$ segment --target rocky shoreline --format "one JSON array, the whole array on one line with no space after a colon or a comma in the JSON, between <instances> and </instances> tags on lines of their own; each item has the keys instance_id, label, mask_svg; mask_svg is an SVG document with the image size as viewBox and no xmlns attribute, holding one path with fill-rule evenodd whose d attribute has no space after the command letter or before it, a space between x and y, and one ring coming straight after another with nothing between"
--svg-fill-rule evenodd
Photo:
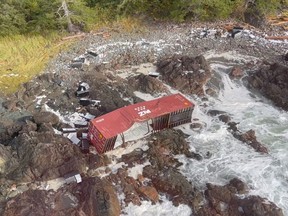
<instances>
[{"instance_id":1,"label":"rocky shoreline","mask_svg":"<svg viewBox=\"0 0 288 216\"><path fill-rule=\"evenodd\" d=\"M171 93L171 88L193 97L201 98L198 106L207 106L205 102L208 96L217 97L221 83L210 66L211 62L224 62L238 69L229 75L239 81L247 82L251 88L257 89L278 106L287 111L287 67L282 57L287 48L287 43L273 43L266 40L263 32L253 29L248 29L238 38L227 38L227 32L223 32L221 38L216 38L214 33L222 25L216 23L204 26L163 24L159 26L153 26L144 33L136 33L132 35L120 33L112 33L111 38L105 39L98 36L89 35L67 52L61 54L51 62L44 73L33 80L23 85L22 89L5 99L0 108L0 149L0 215L77 215L120 215L128 204L140 205L144 199L159 204L163 195L176 205L188 205L195 216L222 215L265 215L282 216L284 212L274 204L262 197L249 195L249 188L245 183L245 179L232 178L224 185L207 184L204 191L196 187L184 177L178 169L182 164L175 156L183 155L192 160L205 160L209 153L202 155L192 150L186 140L187 135L179 130L166 130L143 139L138 143L127 143L110 154L100 156L94 153L83 154L77 146L72 144L70 140L58 133L64 127L70 127L71 113L90 114L98 116L129 104L144 100L134 92L158 96ZM258 141L254 131L241 132L229 114L218 110L207 114L224 122L234 137L261 153L269 153L268 147ZM90 84L90 98L101 100L101 109L93 106L81 106L75 94L79 81L84 81ZM81 174L82 183L59 184L62 181L50 182L74 171ZM89 62L76 67L71 67L72 63L83 57ZM206 127L194 119L190 130ZM158 71L161 77L155 78L147 75L148 71ZM142 166L142 173L131 174L131 170ZM206 29L211 29L211 35L203 37L202 32ZM248 61L240 56L253 56ZM55 112L47 112L47 107ZM53 189L56 183L61 185ZM229 54L229 59L223 58Z\"/></svg>"}]
</instances>

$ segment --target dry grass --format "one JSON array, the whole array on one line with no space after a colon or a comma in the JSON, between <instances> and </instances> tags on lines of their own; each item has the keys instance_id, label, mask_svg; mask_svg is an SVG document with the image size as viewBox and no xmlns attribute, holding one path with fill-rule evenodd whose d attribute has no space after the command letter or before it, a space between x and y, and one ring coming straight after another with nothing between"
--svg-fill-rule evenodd
<instances>
[{"instance_id":1,"label":"dry grass","mask_svg":"<svg viewBox=\"0 0 288 216\"><path fill-rule=\"evenodd\" d=\"M55 57L59 52L67 47L72 41L68 41L64 43L60 41L60 37L55 35L47 36L49 37L37 36L28 36L16 35L18 36L0 38L0 91L5 94L15 92L19 88L22 83L26 82L31 79L42 71L51 58Z\"/></svg>"},{"instance_id":2,"label":"dry grass","mask_svg":"<svg viewBox=\"0 0 288 216\"><path fill-rule=\"evenodd\" d=\"M18 36L0 38L0 92L3 94L9 94L17 91L22 84L30 80L37 75L44 69L48 62L60 52L68 47L77 39L73 40L62 41L60 36L52 35L45 37L37 35L38 36L30 36L16 35ZM92 32L96 32L104 29L111 30L116 29L122 32L129 32L127 33L143 31L145 29L140 21L132 17L128 18L120 18L116 20L118 21L96 22Z\"/></svg>"}]
</instances>

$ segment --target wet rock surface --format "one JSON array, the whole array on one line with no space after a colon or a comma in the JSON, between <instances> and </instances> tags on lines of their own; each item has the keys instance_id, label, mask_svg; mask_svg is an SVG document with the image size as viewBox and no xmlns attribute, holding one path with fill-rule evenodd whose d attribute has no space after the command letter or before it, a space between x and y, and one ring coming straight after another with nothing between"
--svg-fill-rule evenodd
<instances>
[{"instance_id":1,"label":"wet rock surface","mask_svg":"<svg viewBox=\"0 0 288 216\"><path fill-rule=\"evenodd\" d=\"M248 79L250 86L258 90L265 96L274 102L275 105L287 111L288 109L288 96L287 98L288 92L288 67L283 65L277 64L275 62L275 64L263 66L263 67L249 77Z\"/></svg>"},{"instance_id":2,"label":"wet rock surface","mask_svg":"<svg viewBox=\"0 0 288 216\"><path fill-rule=\"evenodd\" d=\"M213 185L209 183L207 184L207 188L205 191L205 196L208 201L208 207L200 210L198 215L205 215L209 216L216 215L233 215L238 216L259 215L268 215L283 216L283 212L274 204L258 196L245 196L245 198L240 197L239 195L247 193L247 186L240 180L234 177L228 184L223 186Z\"/></svg>"},{"instance_id":3,"label":"wet rock surface","mask_svg":"<svg viewBox=\"0 0 288 216\"><path fill-rule=\"evenodd\" d=\"M239 68L241 67L236 67L236 66L232 68L230 74L229 72L229 76L233 79L238 78L238 79L242 77L243 77L244 73L243 69Z\"/></svg>"},{"instance_id":4,"label":"wet rock surface","mask_svg":"<svg viewBox=\"0 0 288 216\"><path fill-rule=\"evenodd\" d=\"M140 74L140 75L133 77L128 80L128 84L139 91L146 93L153 94L165 93L169 92L167 89L160 80L155 78L148 75Z\"/></svg>"},{"instance_id":5,"label":"wet rock surface","mask_svg":"<svg viewBox=\"0 0 288 216\"><path fill-rule=\"evenodd\" d=\"M83 215L107 216L109 215L113 216L120 215L121 208L114 189L113 189L112 185L98 178L85 178L81 184L73 184L61 189L56 192L52 191L36 190L29 190L18 196L10 200L7 204L3 212L3 216L28 215L55 215L59 216L72 215Z\"/></svg>"},{"instance_id":6,"label":"wet rock surface","mask_svg":"<svg viewBox=\"0 0 288 216\"><path fill-rule=\"evenodd\" d=\"M219 120L225 123L228 127L228 131L230 131L235 138L245 143L253 148L256 152L268 154L268 150L267 147L258 141L254 130L252 130L252 129L245 132L240 131L237 126L239 123L234 122L227 112L226 114L226 112L219 110L208 110L207 114L211 116L217 116Z\"/></svg>"},{"instance_id":7,"label":"wet rock surface","mask_svg":"<svg viewBox=\"0 0 288 216\"><path fill-rule=\"evenodd\" d=\"M163 80L173 87L185 93L200 95L202 96L204 94L203 87L211 77L212 75L209 65L203 56L192 57L188 56L173 56L173 57L160 60L157 64L157 69L161 74Z\"/></svg>"}]
</instances>

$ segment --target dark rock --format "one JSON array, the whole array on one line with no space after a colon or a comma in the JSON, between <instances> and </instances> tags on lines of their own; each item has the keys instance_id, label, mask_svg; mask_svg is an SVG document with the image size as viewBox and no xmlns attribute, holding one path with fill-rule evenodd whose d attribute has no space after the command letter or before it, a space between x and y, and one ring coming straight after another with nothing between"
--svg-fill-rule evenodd
<instances>
[{"instance_id":1,"label":"dark rock","mask_svg":"<svg viewBox=\"0 0 288 216\"><path fill-rule=\"evenodd\" d=\"M126 106L130 103L122 98L121 92L122 93L124 97L125 96L123 92L128 91L129 87L128 86L126 91L125 87L121 87L115 86L112 87L108 85L106 79L108 78L102 79L98 77L96 77L97 74L94 75L90 75L85 78L91 82L89 82L90 88L90 92L89 94L91 99L96 100L101 100L101 108L100 113L105 113L110 112L118 108Z\"/></svg>"},{"instance_id":2,"label":"dark rock","mask_svg":"<svg viewBox=\"0 0 288 216\"><path fill-rule=\"evenodd\" d=\"M55 126L59 123L59 119L58 116L51 112L43 111L42 112L36 113L33 117L36 124L40 125L44 123L49 123L54 126Z\"/></svg>"},{"instance_id":3,"label":"dark rock","mask_svg":"<svg viewBox=\"0 0 288 216\"><path fill-rule=\"evenodd\" d=\"M230 191L228 187L215 185L208 183L207 184L207 189L205 192L205 194L209 202L214 202L214 200L220 201L225 203L229 203L231 202L233 197L233 193Z\"/></svg>"},{"instance_id":4,"label":"dark rock","mask_svg":"<svg viewBox=\"0 0 288 216\"><path fill-rule=\"evenodd\" d=\"M227 128L232 134L235 138L247 144L253 148L255 149L255 151L262 153L268 153L268 150L264 145L257 141L257 139L255 135L255 131L254 130L250 130L244 133L243 133L238 129L237 124L240 124L229 120L227 123L229 127ZM226 120L225 118L224 120Z\"/></svg>"},{"instance_id":5,"label":"dark rock","mask_svg":"<svg viewBox=\"0 0 288 216\"><path fill-rule=\"evenodd\" d=\"M148 186L142 186L138 188L139 193L140 193L149 200L153 202L154 203L158 202L159 200L159 195L157 191L154 187Z\"/></svg>"},{"instance_id":6,"label":"dark rock","mask_svg":"<svg viewBox=\"0 0 288 216\"><path fill-rule=\"evenodd\" d=\"M264 216L283 216L283 211L274 204L260 197L256 196L249 196L245 198L241 198L239 195L247 192L247 187L245 183L238 179L234 178L226 185L222 186L207 184L207 190L205 190L205 196L207 199L209 204L208 209L204 211L202 208L199 212L199 215L212 215L225 215L242 216L247 215Z\"/></svg>"},{"instance_id":7,"label":"dark rock","mask_svg":"<svg viewBox=\"0 0 288 216\"><path fill-rule=\"evenodd\" d=\"M230 78L234 79L235 78L239 78L243 77L244 73L244 72L240 67L236 66L232 68L230 73L229 74Z\"/></svg>"},{"instance_id":8,"label":"dark rock","mask_svg":"<svg viewBox=\"0 0 288 216\"><path fill-rule=\"evenodd\" d=\"M284 53L284 61L288 61L288 53L287 51L285 55Z\"/></svg>"},{"instance_id":9,"label":"dark rock","mask_svg":"<svg viewBox=\"0 0 288 216\"><path fill-rule=\"evenodd\" d=\"M232 122L228 122L228 127L229 125L228 130L231 131L233 133L238 134L238 132L240 132L238 129L237 125L240 123Z\"/></svg>"},{"instance_id":10,"label":"dark rock","mask_svg":"<svg viewBox=\"0 0 288 216\"><path fill-rule=\"evenodd\" d=\"M51 83L53 80L53 74L51 73L46 73L39 75L37 78L41 81Z\"/></svg>"},{"instance_id":11,"label":"dark rock","mask_svg":"<svg viewBox=\"0 0 288 216\"><path fill-rule=\"evenodd\" d=\"M203 56L198 56L194 58L187 56L173 56L173 57L160 60L157 64L157 71L159 71L162 76L163 80L173 87L185 93L201 95L204 96L203 87L211 77L212 75L210 68L207 62Z\"/></svg>"},{"instance_id":12,"label":"dark rock","mask_svg":"<svg viewBox=\"0 0 288 216\"><path fill-rule=\"evenodd\" d=\"M39 216L50 215L64 216L69 215L82 215L105 216L113 216L120 215L121 208L114 187L106 181L102 181L100 178L94 177L96 178L84 178L81 184L71 184L60 189L57 192L41 190L29 190L10 200L6 205L4 211L4 216L27 215Z\"/></svg>"},{"instance_id":13,"label":"dark rock","mask_svg":"<svg viewBox=\"0 0 288 216\"><path fill-rule=\"evenodd\" d=\"M79 213L82 212L86 215L105 216L109 216L120 215L121 208L114 188L111 184L106 181L102 181L101 179L96 177L97 178L91 178L85 179L82 183L77 185L75 189L75 196L79 197Z\"/></svg>"},{"instance_id":14,"label":"dark rock","mask_svg":"<svg viewBox=\"0 0 288 216\"><path fill-rule=\"evenodd\" d=\"M205 126L203 124L198 122L193 122L195 123L191 123L190 126L191 129L201 129Z\"/></svg>"},{"instance_id":15,"label":"dark rock","mask_svg":"<svg viewBox=\"0 0 288 216\"><path fill-rule=\"evenodd\" d=\"M28 134L24 133L15 138L10 145L17 150L18 159L20 164L20 166L13 170L8 174L9 178L14 179L21 179L22 181L43 180L47 180L55 178L61 177L66 174L73 171L77 171L80 173L84 171L86 166L86 161L83 155L78 147L70 143L70 141L60 135L57 135L53 133L41 133L33 132Z\"/></svg>"},{"instance_id":16,"label":"dark rock","mask_svg":"<svg viewBox=\"0 0 288 216\"><path fill-rule=\"evenodd\" d=\"M128 84L139 91L146 93L153 94L157 93L161 93L168 92L167 88L165 87L161 81L150 76L142 74L138 75L128 79Z\"/></svg>"},{"instance_id":17,"label":"dark rock","mask_svg":"<svg viewBox=\"0 0 288 216\"><path fill-rule=\"evenodd\" d=\"M282 210L273 203L269 201L258 196L252 196L242 200L239 200L239 204L241 204L241 206L245 215L262 216L284 216Z\"/></svg>"},{"instance_id":18,"label":"dark rock","mask_svg":"<svg viewBox=\"0 0 288 216\"><path fill-rule=\"evenodd\" d=\"M48 132L53 133L54 131L53 127L52 127L51 123L44 123L40 124L40 125L37 131L40 132Z\"/></svg>"},{"instance_id":19,"label":"dark rock","mask_svg":"<svg viewBox=\"0 0 288 216\"><path fill-rule=\"evenodd\" d=\"M28 133L32 131L36 131L37 129L37 125L31 121L27 120L26 122L27 123L23 125L21 131L19 131L20 135L22 133Z\"/></svg>"},{"instance_id":20,"label":"dark rock","mask_svg":"<svg viewBox=\"0 0 288 216\"><path fill-rule=\"evenodd\" d=\"M181 203L189 205L193 209L197 209L199 204L203 201L201 195L185 177L179 173L179 172L172 168L165 169L160 172L156 169L151 166L146 166L143 170L143 176L151 179L153 185L156 189L159 192L168 194L174 205L178 205Z\"/></svg>"},{"instance_id":21,"label":"dark rock","mask_svg":"<svg viewBox=\"0 0 288 216\"><path fill-rule=\"evenodd\" d=\"M139 206L141 205L141 202L140 195L136 192L139 191L139 186L135 179L129 176L128 175L127 170L123 168L119 168L121 169L118 169L117 174L118 175L114 176L114 183L119 184L120 184L122 188L125 195L125 197L124 201L127 205L130 203L132 203Z\"/></svg>"},{"instance_id":22,"label":"dark rock","mask_svg":"<svg viewBox=\"0 0 288 216\"><path fill-rule=\"evenodd\" d=\"M211 88L207 88L209 89L206 89L205 93L208 95L212 96L216 96L217 94L217 92L213 89ZM202 101L207 101L207 98L203 98Z\"/></svg>"},{"instance_id":23,"label":"dark rock","mask_svg":"<svg viewBox=\"0 0 288 216\"><path fill-rule=\"evenodd\" d=\"M30 82L24 84L23 86L25 87L26 91L24 92L24 96L25 95L30 98L34 98L41 93L42 93L42 86L38 83L34 81L30 81Z\"/></svg>"},{"instance_id":24,"label":"dark rock","mask_svg":"<svg viewBox=\"0 0 288 216\"><path fill-rule=\"evenodd\" d=\"M17 109L16 108L16 102L18 101L14 100L7 100L3 102L2 101L2 106L9 111Z\"/></svg>"},{"instance_id":25,"label":"dark rock","mask_svg":"<svg viewBox=\"0 0 288 216\"><path fill-rule=\"evenodd\" d=\"M19 164L17 159L13 154L13 152L10 146L5 146L0 144L0 176L4 176L8 173L15 169Z\"/></svg>"},{"instance_id":26,"label":"dark rock","mask_svg":"<svg viewBox=\"0 0 288 216\"><path fill-rule=\"evenodd\" d=\"M248 188L246 184L239 179L237 178L232 178L234 179L230 180L229 185L230 186L236 189L237 191L237 193L242 194L246 194L244 193L248 192Z\"/></svg>"},{"instance_id":27,"label":"dark rock","mask_svg":"<svg viewBox=\"0 0 288 216\"><path fill-rule=\"evenodd\" d=\"M25 107L25 102L21 100L20 100L16 102L16 107L18 107L20 109L24 109Z\"/></svg>"},{"instance_id":28,"label":"dark rock","mask_svg":"<svg viewBox=\"0 0 288 216\"><path fill-rule=\"evenodd\" d=\"M223 123L227 123L231 121L231 117L227 115L223 114L224 115L221 115L218 117L220 121L225 122Z\"/></svg>"},{"instance_id":29,"label":"dark rock","mask_svg":"<svg viewBox=\"0 0 288 216\"><path fill-rule=\"evenodd\" d=\"M262 68L248 78L249 86L258 90L265 96L269 99L273 101L276 106L280 107L285 110L288 110L288 96L287 98L288 92L288 67L276 63L271 65L270 66L270 67L263 66Z\"/></svg>"},{"instance_id":30,"label":"dark rock","mask_svg":"<svg viewBox=\"0 0 288 216\"><path fill-rule=\"evenodd\" d=\"M166 130L163 130L153 136L149 143L149 149L147 152L151 163L161 167L170 165L174 164L177 161L171 156L173 155L182 154L191 156L190 148L189 145L185 139L185 135L181 132L177 130L170 129ZM161 157L162 154L162 156L166 155L165 157Z\"/></svg>"},{"instance_id":31,"label":"dark rock","mask_svg":"<svg viewBox=\"0 0 288 216\"><path fill-rule=\"evenodd\" d=\"M268 149L263 145L259 142L258 143L256 136L255 137L255 132L254 130L250 130L240 135L239 139L244 142L251 146L253 148L258 152L262 153L266 153L266 154L268 153Z\"/></svg>"},{"instance_id":32,"label":"dark rock","mask_svg":"<svg viewBox=\"0 0 288 216\"><path fill-rule=\"evenodd\" d=\"M11 200L6 204L3 216L27 215L35 216L38 215L51 215L51 210L49 210L49 203L45 202L48 196L48 192L43 190L29 190Z\"/></svg>"},{"instance_id":33,"label":"dark rock","mask_svg":"<svg viewBox=\"0 0 288 216\"><path fill-rule=\"evenodd\" d=\"M203 159L203 158L200 154L192 152L190 152L186 154L186 157L195 159L199 161Z\"/></svg>"},{"instance_id":34,"label":"dark rock","mask_svg":"<svg viewBox=\"0 0 288 216\"><path fill-rule=\"evenodd\" d=\"M126 154L122 155L121 160L122 158L122 161L129 165L132 165L134 163L139 163L140 165L141 161L142 157L143 159L144 151L141 149L135 149L135 150L128 154Z\"/></svg>"},{"instance_id":35,"label":"dark rock","mask_svg":"<svg viewBox=\"0 0 288 216\"><path fill-rule=\"evenodd\" d=\"M211 116L215 116L223 114L227 114L226 113L225 111L215 110L208 110L207 114Z\"/></svg>"},{"instance_id":36,"label":"dark rock","mask_svg":"<svg viewBox=\"0 0 288 216\"><path fill-rule=\"evenodd\" d=\"M21 131L24 124L23 122L16 122L13 124L8 126L6 129L7 134L11 137L17 136L17 134Z\"/></svg>"}]
</instances>

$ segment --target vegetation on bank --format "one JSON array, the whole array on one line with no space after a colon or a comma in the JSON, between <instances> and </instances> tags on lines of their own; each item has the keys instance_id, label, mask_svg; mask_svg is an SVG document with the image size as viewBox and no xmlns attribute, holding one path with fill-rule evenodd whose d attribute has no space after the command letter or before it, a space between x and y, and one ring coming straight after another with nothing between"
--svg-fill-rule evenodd
<instances>
[{"instance_id":1,"label":"vegetation on bank","mask_svg":"<svg viewBox=\"0 0 288 216\"><path fill-rule=\"evenodd\" d=\"M288 0L173 0L81 0L2 0L0 4L0 36L32 33L45 34L52 31L65 31L69 26L72 23L76 29L73 30L90 31L97 23L110 22L119 19L119 17L127 17L131 16L138 17L148 17L153 19L182 21L193 20L212 20L233 17L237 19L243 19L243 15L246 10L252 8L256 9L261 13L267 15L288 6Z\"/></svg>"},{"instance_id":2,"label":"vegetation on bank","mask_svg":"<svg viewBox=\"0 0 288 216\"><path fill-rule=\"evenodd\" d=\"M129 31L135 29L139 23L139 18L143 20L151 19L158 20L167 20L180 21L199 20L203 21L208 20L224 19L231 17L236 19L243 20L245 11L254 9L260 14L269 15L288 6L288 0L174 0L73 0L2 0L0 4L0 90L9 93L13 92L18 88L20 84L30 79L41 71L45 66L48 61L63 49L68 46L71 42L61 42L60 38L68 32L73 33L81 31L87 32L105 26L119 26Z\"/></svg>"}]
</instances>

